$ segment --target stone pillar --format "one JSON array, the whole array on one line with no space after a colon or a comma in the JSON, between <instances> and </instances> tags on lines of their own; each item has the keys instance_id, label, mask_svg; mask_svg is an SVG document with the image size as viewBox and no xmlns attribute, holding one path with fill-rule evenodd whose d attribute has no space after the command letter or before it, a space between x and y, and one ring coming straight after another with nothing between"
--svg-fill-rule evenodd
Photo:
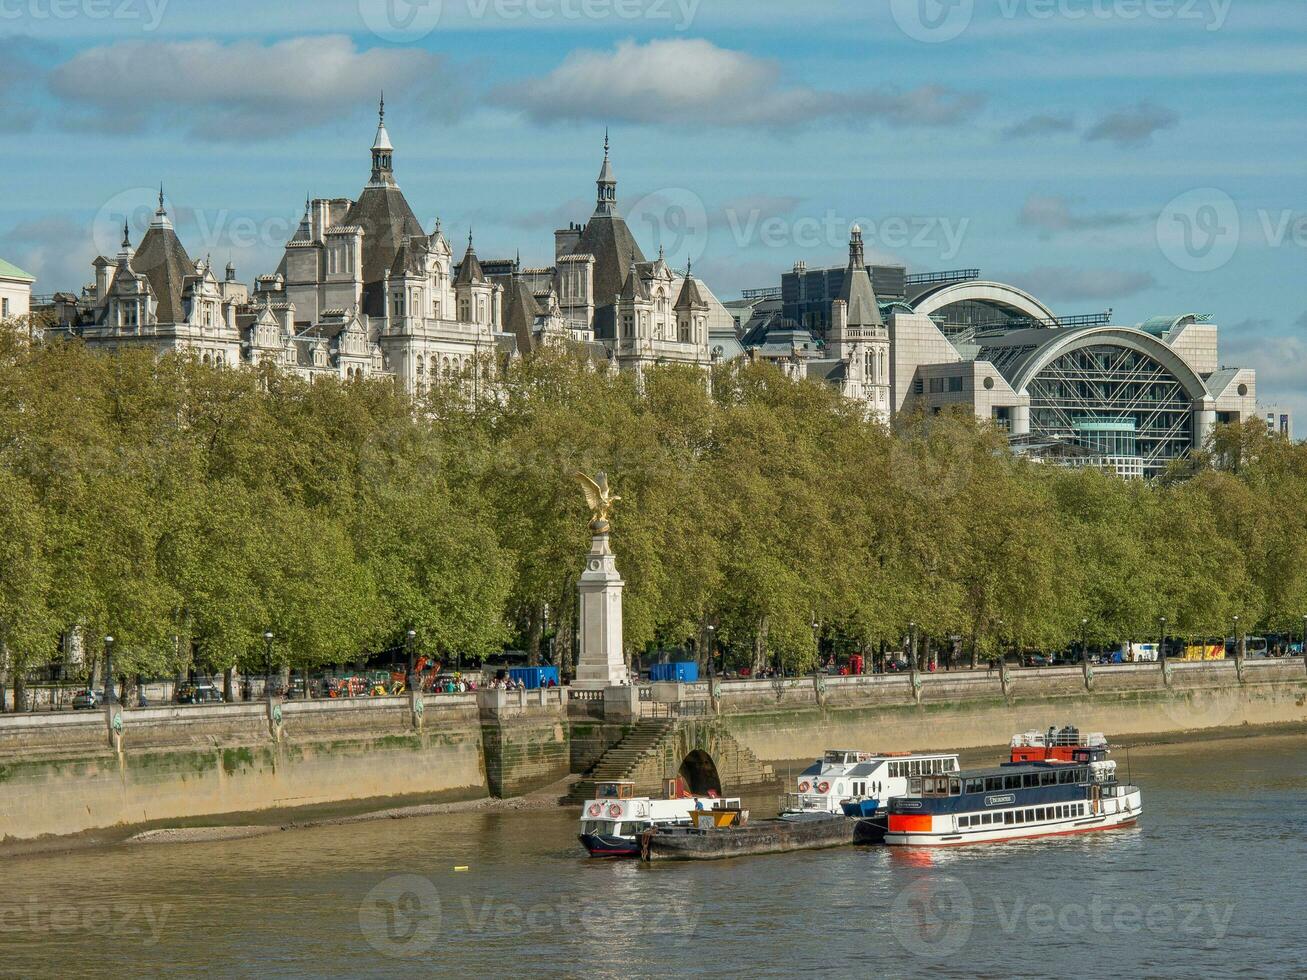
<instances>
[{"instance_id":1,"label":"stone pillar","mask_svg":"<svg viewBox=\"0 0 1307 980\"><path fill-rule=\"evenodd\" d=\"M1202 449L1216 424L1216 411L1204 407L1193 410L1191 414L1193 447L1196 451Z\"/></svg>"},{"instance_id":2,"label":"stone pillar","mask_svg":"<svg viewBox=\"0 0 1307 980\"><path fill-rule=\"evenodd\" d=\"M594 534L585 570L577 583L580 599L580 645L573 688L585 690L599 690L630 682L623 654L622 596L624 583L615 566L615 557L610 547L607 531Z\"/></svg>"},{"instance_id":3,"label":"stone pillar","mask_svg":"<svg viewBox=\"0 0 1307 980\"><path fill-rule=\"evenodd\" d=\"M1014 435L1028 435L1030 432L1030 410L1029 405L1017 405L1012 407L1011 412L1011 433Z\"/></svg>"}]
</instances>

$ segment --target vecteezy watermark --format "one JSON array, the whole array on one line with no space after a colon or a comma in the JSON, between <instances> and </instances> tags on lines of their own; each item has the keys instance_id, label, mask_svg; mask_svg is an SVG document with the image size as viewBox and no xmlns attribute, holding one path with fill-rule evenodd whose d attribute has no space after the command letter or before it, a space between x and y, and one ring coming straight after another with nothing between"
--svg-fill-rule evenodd
<instances>
[{"instance_id":1,"label":"vecteezy watermark","mask_svg":"<svg viewBox=\"0 0 1307 980\"><path fill-rule=\"evenodd\" d=\"M1157 221L1157 241L1165 257L1181 270L1193 272L1211 272L1223 267L1233 258L1241 244L1277 249L1290 246L1302 249L1307 248L1307 213L1290 209L1257 209L1254 220L1246 220L1230 194L1215 188L1200 188L1180 194L1164 207Z\"/></svg>"},{"instance_id":2,"label":"vecteezy watermark","mask_svg":"<svg viewBox=\"0 0 1307 980\"><path fill-rule=\"evenodd\" d=\"M927 43L942 43L956 39L970 26L974 13L974 0L891 0L891 13L900 30L910 38Z\"/></svg>"},{"instance_id":3,"label":"vecteezy watermark","mask_svg":"<svg viewBox=\"0 0 1307 980\"><path fill-rule=\"evenodd\" d=\"M639 236L666 254L669 261L693 263L703 255L708 245L709 221L705 204L699 196L686 188L674 187L657 190L643 196L628 208L627 221Z\"/></svg>"},{"instance_id":4,"label":"vecteezy watermark","mask_svg":"<svg viewBox=\"0 0 1307 980\"><path fill-rule=\"evenodd\" d=\"M33 936L70 935L85 934L139 940L143 946L152 947L162 940L167 919L173 908L168 902L159 904L122 900L76 904L42 902L30 898L26 904L0 904L0 934L25 934Z\"/></svg>"},{"instance_id":5,"label":"vecteezy watermark","mask_svg":"<svg viewBox=\"0 0 1307 980\"><path fill-rule=\"evenodd\" d=\"M123 22L139 22L143 31L152 32L158 29L170 0L0 0L0 21L53 21L64 22L80 19Z\"/></svg>"},{"instance_id":6,"label":"vecteezy watermark","mask_svg":"<svg viewBox=\"0 0 1307 980\"><path fill-rule=\"evenodd\" d=\"M640 21L669 26L675 31L684 32L691 26L702 0L450 0L447 9L443 0L358 0L358 9L365 25L381 39L395 43L406 43L420 40L434 31L447 12L450 19L478 21L496 20L512 24L524 21L561 21L569 23L584 21L614 21L629 23Z\"/></svg>"},{"instance_id":7,"label":"vecteezy watermark","mask_svg":"<svg viewBox=\"0 0 1307 980\"><path fill-rule=\"evenodd\" d=\"M1224 939L1235 911L1235 904L1198 901L1173 903L1114 901L1102 895L1093 895L1088 902L1071 902L1059 903L1027 902L1020 897L1007 902L999 895L993 899L999 928L1004 935L1036 937L1055 935L1065 937L1114 934L1129 936L1145 934L1161 937L1175 937L1213 947Z\"/></svg>"},{"instance_id":8,"label":"vecteezy watermark","mask_svg":"<svg viewBox=\"0 0 1307 980\"><path fill-rule=\"evenodd\" d=\"M997 0L997 14L1001 19L1012 20L1022 18L1037 21L1117 21L1130 22L1142 20L1182 21L1200 24L1210 33L1224 28L1234 0ZM927 43L941 43L957 39L970 27L975 15L975 0L891 0L891 13L898 27L910 38Z\"/></svg>"},{"instance_id":9,"label":"vecteezy watermark","mask_svg":"<svg viewBox=\"0 0 1307 980\"><path fill-rule=\"evenodd\" d=\"M165 215L192 255L197 256L209 251L242 250L254 248L277 249L284 246L298 228L300 217L290 214L252 215L223 208L210 210L185 208L165 195L162 204ZM150 226L159 216L159 188L135 187L119 192L105 202L97 212L91 223L92 240L98 254L110 258L118 254L122 246L125 224L131 247L135 249Z\"/></svg>"},{"instance_id":10,"label":"vecteezy watermark","mask_svg":"<svg viewBox=\"0 0 1307 980\"><path fill-rule=\"evenodd\" d=\"M390 877L380 882L368 892L359 908L358 919L361 933L371 946L384 955L397 958L412 958L429 952L440 941L442 914L440 898L435 885L427 878L419 875L405 874Z\"/></svg>"},{"instance_id":11,"label":"vecteezy watermark","mask_svg":"<svg viewBox=\"0 0 1307 980\"><path fill-rule=\"evenodd\" d=\"M971 219L916 215L875 218L851 218L829 209L820 216L801 216L792 218L775 215L765 216L761 208L742 210L727 207L724 218L738 248L757 243L769 248L838 249L848 244L852 226L861 228L864 245L892 250L910 249L929 249L937 253L942 261L952 261L960 253Z\"/></svg>"},{"instance_id":12,"label":"vecteezy watermark","mask_svg":"<svg viewBox=\"0 0 1307 980\"><path fill-rule=\"evenodd\" d=\"M488 896L463 895L443 903L431 878L405 873L384 879L369 891L359 908L360 931L370 945L385 956L410 959L428 952L453 933L474 939L542 934L583 933L594 938L641 935L655 936L663 944L687 943L694 935L703 908L697 905L669 903L655 909L616 905L588 896L553 895L549 900L531 903Z\"/></svg>"},{"instance_id":13,"label":"vecteezy watermark","mask_svg":"<svg viewBox=\"0 0 1307 980\"><path fill-rule=\"evenodd\" d=\"M1226 937L1237 907L1233 903L1206 901L1167 902L1159 901L1143 903L1102 894L1086 895L1081 901L1045 902L992 895L992 908L977 903L970 888L956 877L928 875L916 878L899 891L891 905L891 931L901 946L912 955L938 960L957 955L968 944L982 915L989 935L991 921L1001 935L1010 939L1025 940L1054 936L1062 938L1115 935L1129 937L1143 934L1179 939L1190 945L1197 943L1213 948Z\"/></svg>"},{"instance_id":14,"label":"vecteezy watermark","mask_svg":"<svg viewBox=\"0 0 1307 980\"><path fill-rule=\"evenodd\" d=\"M1180 270L1192 272L1211 272L1223 267L1232 259L1238 247L1241 234L1241 222L1239 210L1233 199L1224 191L1210 187L1191 190L1174 198L1164 207L1157 220L1156 235L1159 246L1166 258Z\"/></svg>"},{"instance_id":15,"label":"vecteezy watermark","mask_svg":"<svg viewBox=\"0 0 1307 980\"><path fill-rule=\"evenodd\" d=\"M975 920L975 906L971 892L963 882L950 876L916 878L896 895L890 910L892 932L899 943L909 953L929 959L944 959L962 950L971 936Z\"/></svg>"}]
</instances>

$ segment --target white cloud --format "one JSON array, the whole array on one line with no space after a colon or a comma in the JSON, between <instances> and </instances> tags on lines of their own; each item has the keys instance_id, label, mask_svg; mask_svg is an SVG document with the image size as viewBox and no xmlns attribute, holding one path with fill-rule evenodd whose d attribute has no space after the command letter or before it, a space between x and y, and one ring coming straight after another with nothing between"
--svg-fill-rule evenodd
<instances>
[{"instance_id":1,"label":"white cloud","mask_svg":"<svg viewBox=\"0 0 1307 980\"><path fill-rule=\"evenodd\" d=\"M361 52L347 36L296 37L266 45L250 40L226 44L210 40L176 41L130 40L84 50L51 71L51 90L86 117L75 122L105 130L140 130L153 126L180 127L197 137L219 140L261 138L315 126L374 101L383 88L429 115L450 115L460 108L441 57L418 49L377 48Z\"/></svg>"},{"instance_id":2,"label":"white cloud","mask_svg":"<svg viewBox=\"0 0 1307 980\"><path fill-rule=\"evenodd\" d=\"M1006 127L1003 131L1003 137L1010 139L1021 139L1072 131L1075 127L1075 117L1069 114L1061 115L1037 114Z\"/></svg>"},{"instance_id":3,"label":"white cloud","mask_svg":"<svg viewBox=\"0 0 1307 980\"><path fill-rule=\"evenodd\" d=\"M1134 106L1108 114L1088 129L1083 137L1087 141L1108 141L1122 147L1133 147L1148 143L1156 132L1175 127L1179 120L1179 115L1174 111L1143 101Z\"/></svg>"},{"instance_id":4,"label":"white cloud","mask_svg":"<svg viewBox=\"0 0 1307 980\"><path fill-rule=\"evenodd\" d=\"M1023 275L1013 277L1013 281L1037 296L1053 300L1114 300L1141 292L1157 284L1153 274L1144 271L1112 269L1095 269L1076 267L1038 267Z\"/></svg>"},{"instance_id":5,"label":"white cloud","mask_svg":"<svg viewBox=\"0 0 1307 980\"><path fill-rule=\"evenodd\" d=\"M885 88L836 92L784 84L777 63L719 47L703 39L672 39L647 42L622 41L612 51L576 50L548 75L501 88L493 97L498 103L521 110L537 122L570 121L621 121L666 125L793 126L837 117L855 124L874 118L898 126L947 125L964 121L984 103L980 96L933 85L907 90Z\"/></svg>"},{"instance_id":6,"label":"white cloud","mask_svg":"<svg viewBox=\"0 0 1307 980\"><path fill-rule=\"evenodd\" d=\"M1139 220L1136 216L1123 212L1106 212L1094 214L1079 214L1072 211L1071 202L1064 196L1031 194L1027 199L1018 219L1019 224L1038 229L1041 238L1047 239L1058 233L1074 232L1115 227L1132 223Z\"/></svg>"}]
</instances>

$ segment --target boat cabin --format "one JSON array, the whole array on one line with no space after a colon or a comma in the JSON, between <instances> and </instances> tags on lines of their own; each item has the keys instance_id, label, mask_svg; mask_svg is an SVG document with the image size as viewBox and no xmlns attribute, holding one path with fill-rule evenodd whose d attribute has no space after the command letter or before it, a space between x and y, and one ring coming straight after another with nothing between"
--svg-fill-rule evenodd
<instances>
[{"instance_id":1,"label":"boat cabin","mask_svg":"<svg viewBox=\"0 0 1307 980\"><path fill-rule=\"evenodd\" d=\"M631 781L611 781L596 783L596 799L609 800L630 800L635 798L635 784Z\"/></svg>"}]
</instances>

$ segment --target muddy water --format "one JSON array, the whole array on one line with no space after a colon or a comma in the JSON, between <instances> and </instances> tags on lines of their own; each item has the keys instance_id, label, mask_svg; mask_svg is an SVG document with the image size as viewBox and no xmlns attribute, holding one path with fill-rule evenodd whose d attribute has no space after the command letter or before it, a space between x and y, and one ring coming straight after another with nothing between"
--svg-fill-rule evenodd
<instances>
[{"instance_id":1,"label":"muddy water","mask_svg":"<svg viewBox=\"0 0 1307 980\"><path fill-rule=\"evenodd\" d=\"M1145 816L1139 828L1107 834L937 852L852 848L686 866L588 861L576 845L572 811L474 812L299 830L240 840L141 845L7 859L0 866L0 976L122 976L168 972L229 976L575 975L624 977L712 970L731 975L1163 976L1303 975L1307 962L1307 737L1286 736L1132 750L1128 765L1145 792Z\"/></svg>"}]
</instances>

